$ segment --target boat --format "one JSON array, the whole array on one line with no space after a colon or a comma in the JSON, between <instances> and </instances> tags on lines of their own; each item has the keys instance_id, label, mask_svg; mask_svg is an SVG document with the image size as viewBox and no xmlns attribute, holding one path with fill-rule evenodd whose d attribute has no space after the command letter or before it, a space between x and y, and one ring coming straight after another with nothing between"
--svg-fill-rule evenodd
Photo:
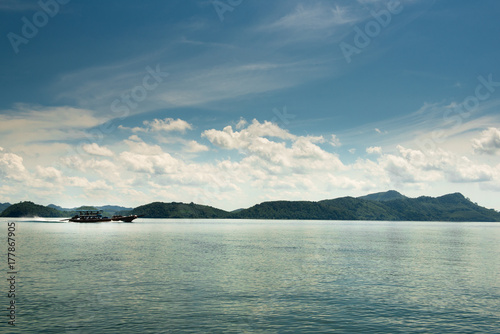
<instances>
[{"instance_id":1,"label":"boat","mask_svg":"<svg viewBox=\"0 0 500 334\"><path fill-rule=\"evenodd\" d=\"M78 214L68 219L67 220L71 222L88 223L103 222L108 222L112 221L112 219L107 217L103 217L102 214L102 210L97 211L93 211L91 210L89 211L78 211Z\"/></svg>"},{"instance_id":2,"label":"boat","mask_svg":"<svg viewBox=\"0 0 500 334\"><path fill-rule=\"evenodd\" d=\"M117 221L127 222L131 222L135 219L143 215L128 215L130 216L116 215L112 216L112 218L102 216L102 210L96 211L91 210L89 211L78 211L78 214L68 219L64 219L63 221L67 220L71 222L86 223L106 222Z\"/></svg>"}]
</instances>

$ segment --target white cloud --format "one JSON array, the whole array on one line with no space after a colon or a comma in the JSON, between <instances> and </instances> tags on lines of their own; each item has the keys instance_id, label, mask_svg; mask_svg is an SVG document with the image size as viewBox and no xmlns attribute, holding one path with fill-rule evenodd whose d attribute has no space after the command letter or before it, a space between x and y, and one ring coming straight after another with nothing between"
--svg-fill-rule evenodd
<instances>
[{"instance_id":1,"label":"white cloud","mask_svg":"<svg viewBox=\"0 0 500 334\"><path fill-rule=\"evenodd\" d=\"M235 128L238 129L238 130L243 128L247 123L247 121L245 119L241 118L236 125Z\"/></svg>"},{"instance_id":2,"label":"white cloud","mask_svg":"<svg viewBox=\"0 0 500 334\"><path fill-rule=\"evenodd\" d=\"M122 152L120 155L120 159L124 162L128 170L141 173L147 173L153 175L159 175L173 173L177 172L182 165L182 162L172 157L170 154L166 153L144 154L132 152Z\"/></svg>"},{"instance_id":3,"label":"white cloud","mask_svg":"<svg viewBox=\"0 0 500 334\"><path fill-rule=\"evenodd\" d=\"M102 156L112 156L114 155L112 151L108 148L99 146L96 142L91 144L86 144L82 146L83 150L89 154L93 155Z\"/></svg>"},{"instance_id":4,"label":"white cloud","mask_svg":"<svg viewBox=\"0 0 500 334\"><path fill-rule=\"evenodd\" d=\"M332 134L331 137L330 144L334 147L338 147L342 146L342 145L339 138L334 134Z\"/></svg>"},{"instance_id":5,"label":"white cloud","mask_svg":"<svg viewBox=\"0 0 500 334\"><path fill-rule=\"evenodd\" d=\"M415 183L424 183L446 181L454 183L484 182L493 181L496 175L495 169L491 166L472 161L468 157L456 155L450 152L439 149L425 152L418 150L408 149L398 145L399 154L384 154L379 157L376 164L365 162L361 169L381 172L392 182L396 184Z\"/></svg>"},{"instance_id":6,"label":"white cloud","mask_svg":"<svg viewBox=\"0 0 500 334\"><path fill-rule=\"evenodd\" d=\"M368 147L366 150L367 153L370 154L382 154L382 148L377 146L378 147Z\"/></svg>"},{"instance_id":7,"label":"white cloud","mask_svg":"<svg viewBox=\"0 0 500 334\"><path fill-rule=\"evenodd\" d=\"M129 140L138 142L142 141L137 135L133 135L128 138Z\"/></svg>"},{"instance_id":8,"label":"white cloud","mask_svg":"<svg viewBox=\"0 0 500 334\"><path fill-rule=\"evenodd\" d=\"M240 149L249 147L255 139L265 137L270 137L284 139L294 139L297 137L282 129L275 124L267 121L261 123L254 119L252 124L238 132L239 131L234 132L231 126L226 126L222 131L213 129L207 130L202 133L202 136L207 138L211 143L221 148L228 149Z\"/></svg>"},{"instance_id":9,"label":"white cloud","mask_svg":"<svg viewBox=\"0 0 500 334\"><path fill-rule=\"evenodd\" d=\"M193 140L189 141L188 141L185 146L186 151L194 153L208 151L209 149L208 147L197 142Z\"/></svg>"},{"instance_id":10,"label":"white cloud","mask_svg":"<svg viewBox=\"0 0 500 334\"><path fill-rule=\"evenodd\" d=\"M496 154L500 152L500 129L491 127L482 132L480 138L473 139L472 145L476 153L480 153L492 155Z\"/></svg>"},{"instance_id":11,"label":"white cloud","mask_svg":"<svg viewBox=\"0 0 500 334\"><path fill-rule=\"evenodd\" d=\"M225 127L222 131L213 129L205 131L202 135L208 139L211 143L221 148L230 150L237 149L241 152L253 157L258 158L259 163L265 162L269 171L275 173L283 172L283 168L291 169L297 173L307 173L307 170L330 169L342 169L343 165L337 156L322 149L316 144L326 142L322 136L296 136L281 128L275 124L267 121L263 123L253 120L252 124L246 128L234 132L231 126Z\"/></svg>"},{"instance_id":12,"label":"white cloud","mask_svg":"<svg viewBox=\"0 0 500 334\"><path fill-rule=\"evenodd\" d=\"M180 119L166 118L163 120L154 119L153 121L144 121L143 124L149 127L151 131L177 131L183 133L187 130L192 130L192 125L185 121Z\"/></svg>"},{"instance_id":13,"label":"white cloud","mask_svg":"<svg viewBox=\"0 0 500 334\"><path fill-rule=\"evenodd\" d=\"M192 130L192 125L185 121L180 119L166 118L162 120L160 119L155 119L151 121L145 120L143 123L145 127L137 127L131 128L125 127L121 125L117 128L125 130L129 130L133 132L158 132L162 131L167 132L175 132L175 131L183 133L187 130Z\"/></svg>"},{"instance_id":14,"label":"white cloud","mask_svg":"<svg viewBox=\"0 0 500 334\"><path fill-rule=\"evenodd\" d=\"M82 177L70 177L66 178L66 182L67 181L69 186L82 188L83 189L89 191L105 191L114 190L112 189L114 188L107 184L104 180L90 181L86 178Z\"/></svg>"},{"instance_id":15,"label":"white cloud","mask_svg":"<svg viewBox=\"0 0 500 334\"><path fill-rule=\"evenodd\" d=\"M62 179L62 175L61 171L53 167L47 167L37 166L36 170L37 172L37 176L43 179L48 180L55 182L60 182Z\"/></svg>"},{"instance_id":16,"label":"white cloud","mask_svg":"<svg viewBox=\"0 0 500 334\"><path fill-rule=\"evenodd\" d=\"M163 153L163 152L162 148L158 145L150 145L141 140L137 141L135 137L134 140L124 140L124 141L129 147L131 152L136 153L143 155L158 155Z\"/></svg>"},{"instance_id":17,"label":"white cloud","mask_svg":"<svg viewBox=\"0 0 500 334\"><path fill-rule=\"evenodd\" d=\"M0 174L7 179L10 179L16 181L22 181L26 180L29 176L28 172L24 165L22 157L13 153L0 153Z\"/></svg>"}]
</instances>

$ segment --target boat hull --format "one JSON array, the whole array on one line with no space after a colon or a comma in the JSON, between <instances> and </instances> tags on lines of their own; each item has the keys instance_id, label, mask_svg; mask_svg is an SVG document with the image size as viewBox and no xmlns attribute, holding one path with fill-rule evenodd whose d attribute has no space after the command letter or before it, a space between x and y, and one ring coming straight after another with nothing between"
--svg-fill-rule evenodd
<instances>
[{"instance_id":1,"label":"boat hull","mask_svg":"<svg viewBox=\"0 0 500 334\"><path fill-rule=\"evenodd\" d=\"M128 216L114 216L113 215L112 220L115 221L131 222L135 219L138 218L138 215L132 215Z\"/></svg>"},{"instance_id":2,"label":"boat hull","mask_svg":"<svg viewBox=\"0 0 500 334\"><path fill-rule=\"evenodd\" d=\"M73 218L69 219L70 222L85 223L93 223L104 222L108 222L112 221L112 220L108 218L98 219L74 219Z\"/></svg>"}]
</instances>

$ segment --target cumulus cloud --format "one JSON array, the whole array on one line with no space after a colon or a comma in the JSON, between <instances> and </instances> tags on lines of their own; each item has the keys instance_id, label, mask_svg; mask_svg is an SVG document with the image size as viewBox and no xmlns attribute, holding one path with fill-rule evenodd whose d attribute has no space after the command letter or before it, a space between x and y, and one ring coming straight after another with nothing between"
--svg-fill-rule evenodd
<instances>
[{"instance_id":1,"label":"cumulus cloud","mask_svg":"<svg viewBox=\"0 0 500 334\"><path fill-rule=\"evenodd\" d=\"M480 138L473 139L472 143L473 149L474 147L475 152L485 154L492 155L500 153L500 129L491 127L486 130L482 132Z\"/></svg>"},{"instance_id":2,"label":"cumulus cloud","mask_svg":"<svg viewBox=\"0 0 500 334\"><path fill-rule=\"evenodd\" d=\"M373 171L377 169L383 174L387 176L390 181L396 184L413 183L424 183L444 181L455 183L483 182L492 181L495 176L495 168L484 164L475 163L465 156L460 156L440 149L427 151L416 150L398 146L398 154L382 154L378 159L376 165L365 165L360 168Z\"/></svg>"},{"instance_id":3,"label":"cumulus cloud","mask_svg":"<svg viewBox=\"0 0 500 334\"><path fill-rule=\"evenodd\" d=\"M41 178L46 180L50 180L56 182L60 182L62 179L62 175L61 171L53 167L47 167L37 166L36 168L37 176Z\"/></svg>"},{"instance_id":4,"label":"cumulus cloud","mask_svg":"<svg viewBox=\"0 0 500 334\"><path fill-rule=\"evenodd\" d=\"M5 178L17 181L23 181L30 175L24 165L23 158L20 156L13 153L0 153L0 174Z\"/></svg>"},{"instance_id":5,"label":"cumulus cloud","mask_svg":"<svg viewBox=\"0 0 500 334\"><path fill-rule=\"evenodd\" d=\"M261 123L254 119L252 124L245 128L235 132L230 125L221 130L211 129L203 132L202 136L206 137L211 143L220 148L229 150L236 149L245 154L256 157L265 162L270 163L275 171L285 168L291 169L295 172L304 173L308 170L327 169L339 169L343 168L343 164L337 156L324 150L316 144L320 143L324 143L325 139L321 136L297 136L292 134L273 123L265 121Z\"/></svg>"},{"instance_id":6,"label":"cumulus cloud","mask_svg":"<svg viewBox=\"0 0 500 334\"><path fill-rule=\"evenodd\" d=\"M91 144L86 144L82 146L83 150L89 154L93 155L102 156L112 156L114 155L112 151L108 148L99 146L96 142Z\"/></svg>"},{"instance_id":7,"label":"cumulus cloud","mask_svg":"<svg viewBox=\"0 0 500 334\"><path fill-rule=\"evenodd\" d=\"M154 119L153 121L144 121L144 125L148 126L152 131L177 131L183 133L187 130L192 130L192 125L185 121L180 119L166 118L163 120Z\"/></svg>"},{"instance_id":8,"label":"cumulus cloud","mask_svg":"<svg viewBox=\"0 0 500 334\"><path fill-rule=\"evenodd\" d=\"M151 121L145 120L143 123L145 127L138 127L130 128L120 125L119 128L125 130L129 130L133 132L158 132L162 131L165 132L177 132L184 133L188 130L192 130L192 125L189 123L181 119L166 118L164 119L155 119Z\"/></svg>"},{"instance_id":9,"label":"cumulus cloud","mask_svg":"<svg viewBox=\"0 0 500 334\"><path fill-rule=\"evenodd\" d=\"M370 154L382 154L382 148L380 147L368 147L366 150L367 153Z\"/></svg>"},{"instance_id":10,"label":"cumulus cloud","mask_svg":"<svg viewBox=\"0 0 500 334\"><path fill-rule=\"evenodd\" d=\"M128 170L141 173L146 173L154 175L158 175L176 172L181 166L183 162L173 157L168 153L164 152L159 145L150 145L142 141L137 141L125 140L129 147L129 151L120 152L120 158Z\"/></svg>"},{"instance_id":11,"label":"cumulus cloud","mask_svg":"<svg viewBox=\"0 0 500 334\"><path fill-rule=\"evenodd\" d=\"M286 130L282 129L276 124L266 121L262 123L254 119L251 125L240 131L233 131L232 126L226 126L222 131L214 129L207 130L202 133L202 136L207 138L211 143L221 148L228 149L239 149L248 147L258 138L262 138L267 137L283 139L293 139L297 138Z\"/></svg>"},{"instance_id":12,"label":"cumulus cloud","mask_svg":"<svg viewBox=\"0 0 500 334\"><path fill-rule=\"evenodd\" d=\"M133 138L133 140L124 140L124 141L129 147L131 152L136 153L143 155L159 155L163 153L163 152L162 148L158 145L150 145L139 139L139 141L137 136L137 138Z\"/></svg>"},{"instance_id":13,"label":"cumulus cloud","mask_svg":"<svg viewBox=\"0 0 500 334\"><path fill-rule=\"evenodd\" d=\"M209 149L208 147L197 142L193 140L189 141L188 141L185 146L186 151L194 153L208 151Z\"/></svg>"}]
</instances>

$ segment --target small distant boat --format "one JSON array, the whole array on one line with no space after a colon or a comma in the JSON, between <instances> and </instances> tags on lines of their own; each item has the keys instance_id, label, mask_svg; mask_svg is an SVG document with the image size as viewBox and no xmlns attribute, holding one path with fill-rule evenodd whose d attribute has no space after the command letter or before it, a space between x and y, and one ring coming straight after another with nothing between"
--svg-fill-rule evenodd
<instances>
[{"instance_id":1,"label":"small distant boat","mask_svg":"<svg viewBox=\"0 0 500 334\"><path fill-rule=\"evenodd\" d=\"M128 216L116 215L111 218L102 216L102 210L96 211L89 210L91 211L81 211L76 215L68 219L64 219L71 222L84 223L108 222L112 221L116 221L131 222L135 219L139 217L138 215L132 215Z\"/></svg>"}]
</instances>

